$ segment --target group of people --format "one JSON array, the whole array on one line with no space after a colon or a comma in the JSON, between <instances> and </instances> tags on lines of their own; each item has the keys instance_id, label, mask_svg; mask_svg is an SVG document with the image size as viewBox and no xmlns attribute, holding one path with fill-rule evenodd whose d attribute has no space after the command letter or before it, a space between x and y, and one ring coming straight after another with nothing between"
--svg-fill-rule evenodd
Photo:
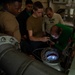
<instances>
[{"instance_id":1,"label":"group of people","mask_svg":"<svg viewBox=\"0 0 75 75\"><path fill-rule=\"evenodd\" d=\"M30 52L30 53L34 50L38 48L45 47L49 46L48 45L47 42L50 41L50 37L48 36L46 36L46 34L50 34L51 30L50 30L52 26L58 23L64 24L62 17L58 14L54 13L54 12L51 7L47 7L45 11L45 15L43 14L44 12L44 8L41 2L39 1L34 2L34 3L30 0L26 0L26 6L24 10L22 11L21 12L22 0L2 0L1 3L3 7L4 8L0 10L0 33L4 33L11 36L14 36L18 41L21 45L22 51L25 52L27 51L25 50L29 50Z\"/></svg>"}]
</instances>

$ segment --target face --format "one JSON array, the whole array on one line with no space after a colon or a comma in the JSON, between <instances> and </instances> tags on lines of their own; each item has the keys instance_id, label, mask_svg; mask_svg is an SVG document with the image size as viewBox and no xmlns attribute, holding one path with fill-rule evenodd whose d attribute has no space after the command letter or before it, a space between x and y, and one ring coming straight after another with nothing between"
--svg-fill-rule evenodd
<instances>
[{"instance_id":1,"label":"face","mask_svg":"<svg viewBox=\"0 0 75 75\"><path fill-rule=\"evenodd\" d=\"M21 7L22 3L16 1L16 2L9 4L8 5L8 11L13 14L16 15L18 15L21 11Z\"/></svg>"},{"instance_id":2,"label":"face","mask_svg":"<svg viewBox=\"0 0 75 75\"><path fill-rule=\"evenodd\" d=\"M43 14L43 8L39 9L35 11L34 9L33 11L36 17L41 17Z\"/></svg>"},{"instance_id":3,"label":"face","mask_svg":"<svg viewBox=\"0 0 75 75\"><path fill-rule=\"evenodd\" d=\"M34 4L27 4L26 7L27 11L32 11L33 5Z\"/></svg>"},{"instance_id":4,"label":"face","mask_svg":"<svg viewBox=\"0 0 75 75\"><path fill-rule=\"evenodd\" d=\"M48 10L46 13L49 18L52 18L54 13L53 12L53 11Z\"/></svg>"},{"instance_id":5,"label":"face","mask_svg":"<svg viewBox=\"0 0 75 75\"><path fill-rule=\"evenodd\" d=\"M57 26L54 26L51 31L51 36L55 39L57 39L59 36L56 31L58 30Z\"/></svg>"}]
</instances>

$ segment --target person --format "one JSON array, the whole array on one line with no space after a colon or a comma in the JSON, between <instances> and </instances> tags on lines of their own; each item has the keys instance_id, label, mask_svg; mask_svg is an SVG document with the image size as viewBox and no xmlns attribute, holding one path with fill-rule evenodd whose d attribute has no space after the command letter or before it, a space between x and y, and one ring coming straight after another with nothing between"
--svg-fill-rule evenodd
<instances>
[{"instance_id":1,"label":"person","mask_svg":"<svg viewBox=\"0 0 75 75\"><path fill-rule=\"evenodd\" d=\"M62 31L62 28L59 27L55 25L53 27L52 25L50 32L51 36L55 39L59 39L58 38L60 35Z\"/></svg>"},{"instance_id":2,"label":"person","mask_svg":"<svg viewBox=\"0 0 75 75\"><path fill-rule=\"evenodd\" d=\"M58 10L56 13L60 14L63 20L64 20L65 13L65 9L61 9L63 8L59 9Z\"/></svg>"},{"instance_id":3,"label":"person","mask_svg":"<svg viewBox=\"0 0 75 75\"><path fill-rule=\"evenodd\" d=\"M59 38L62 33L62 28L56 25L53 25L50 30L50 34L48 35L50 38L50 42L49 40L50 47L54 47L54 45L59 43Z\"/></svg>"},{"instance_id":4,"label":"person","mask_svg":"<svg viewBox=\"0 0 75 75\"><path fill-rule=\"evenodd\" d=\"M64 24L64 22L61 16L59 15L61 14L54 13L53 9L51 7L47 7L45 11L46 15L44 16L43 25L42 24L43 31L44 33L48 33L49 35L51 27L54 25L59 23Z\"/></svg>"},{"instance_id":5,"label":"person","mask_svg":"<svg viewBox=\"0 0 75 75\"><path fill-rule=\"evenodd\" d=\"M30 43L32 47L31 53L32 52L36 49L45 47L46 46L48 45L46 43L49 39L49 37L43 36L42 28L43 16L42 18L43 10L43 6L41 2L40 1L36 1L35 3L34 1L33 8L33 14L28 18L27 23L27 28L29 37Z\"/></svg>"},{"instance_id":6,"label":"person","mask_svg":"<svg viewBox=\"0 0 75 75\"><path fill-rule=\"evenodd\" d=\"M26 38L28 34L26 28L26 22L29 16L33 13L32 9L33 5L33 2L30 0L26 0L25 3L26 6L24 10L18 15L17 14L17 18L16 16L18 23L19 21L19 26L21 34L22 39L26 39Z\"/></svg>"},{"instance_id":7,"label":"person","mask_svg":"<svg viewBox=\"0 0 75 75\"><path fill-rule=\"evenodd\" d=\"M14 37L18 40L19 44L21 40L21 37L19 29L19 25L17 21L15 16L19 13L21 8L22 2L21 0L2 0L2 3L3 9L0 10L0 32Z\"/></svg>"}]
</instances>

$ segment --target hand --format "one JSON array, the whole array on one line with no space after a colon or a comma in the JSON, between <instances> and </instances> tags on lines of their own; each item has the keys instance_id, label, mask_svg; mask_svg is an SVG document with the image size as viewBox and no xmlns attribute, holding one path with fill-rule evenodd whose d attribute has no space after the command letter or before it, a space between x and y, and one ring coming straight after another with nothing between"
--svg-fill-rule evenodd
<instances>
[{"instance_id":1,"label":"hand","mask_svg":"<svg viewBox=\"0 0 75 75\"><path fill-rule=\"evenodd\" d=\"M42 42L46 42L49 41L50 38L48 37L43 37L41 38Z\"/></svg>"}]
</instances>

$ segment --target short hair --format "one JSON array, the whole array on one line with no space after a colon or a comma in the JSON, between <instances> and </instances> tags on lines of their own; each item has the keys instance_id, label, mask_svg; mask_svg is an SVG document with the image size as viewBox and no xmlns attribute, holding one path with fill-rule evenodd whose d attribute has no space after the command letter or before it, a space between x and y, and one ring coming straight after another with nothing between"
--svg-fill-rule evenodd
<instances>
[{"instance_id":1,"label":"short hair","mask_svg":"<svg viewBox=\"0 0 75 75\"><path fill-rule=\"evenodd\" d=\"M22 0L1 0L2 5L3 4L12 3L17 1L18 2L22 2Z\"/></svg>"},{"instance_id":2,"label":"short hair","mask_svg":"<svg viewBox=\"0 0 75 75\"><path fill-rule=\"evenodd\" d=\"M49 12L49 10L53 12L53 9L51 7L47 7L45 10L46 14L48 10Z\"/></svg>"},{"instance_id":3,"label":"short hair","mask_svg":"<svg viewBox=\"0 0 75 75\"><path fill-rule=\"evenodd\" d=\"M59 9L56 13L60 14L65 12L65 9Z\"/></svg>"},{"instance_id":4,"label":"short hair","mask_svg":"<svg viewBox=\"0 0 75 75\"><path fill-rule=\"evenodd\" d=\"M34 1L33 8L35 10L42 8L43 8L43 6L41 2L40 1L36 1L35 3Z\"/></svg>"},{"instance_id":5,"label":"short hair","mask_svg":"<svg viewBox=\"0 0 75 75\"><path fill-rule=\"evenodd\" d=\"M33 4L32 0L26 0L25 2L26 6L28 4Z\"/></svg>"},{"instance_id":6,"label":"short hair","mask_svg":"<svg viewBox=\"0 0 75 75\"><path fill-rule=\"evenodd\" d=\"M62 28L55 25L51 27L50 32L51 34L52 29L55 27L57 27L56 32L58 35L62 32Z\"/></svg>"}]
</instances>

